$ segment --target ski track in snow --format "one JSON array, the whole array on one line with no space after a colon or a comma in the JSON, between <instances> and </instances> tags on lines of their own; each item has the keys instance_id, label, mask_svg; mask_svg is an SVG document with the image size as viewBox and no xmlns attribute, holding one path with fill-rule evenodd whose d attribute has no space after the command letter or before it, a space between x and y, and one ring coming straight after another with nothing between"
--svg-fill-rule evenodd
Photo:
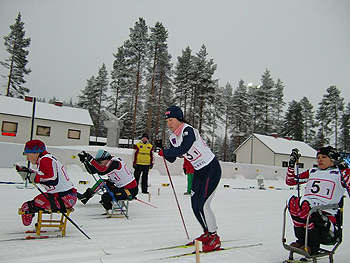
<instances>
[{"instance_id":1,"label":"ski track in snow","mask_svg":"<svg viewBox=\"0 0 350 263\"><path fill-rule=\"evenodd\" d=\"M100 214L105 213L99 202L100 196L94 196L85 206L78 201L75 207L75 211L69 216L91 237L91 241L83 236L72 224L68 223L67 230L67 237L49 239L0 242L0 262L13 263L37 263L41 262L50 263L129 262L133 263L140 262L195 262L195 254L181 258L161 259L170 256L193 251L194 247L149 251L154 249L188 243L171 186L165 187L161 183L169 183L168 177L164 175L154 175L150 174L149 178L151 198L149 202L159 208L156 209L136 201L130 203L129 212L130 220L123 218L106 218ZM283 209L286 201L290 195L296 194L296 190L275 190L268 186L286 188L284 182L278 181L265 181L266 190L257 190L257 180L223 178L212 202L212 208L216 216L219 228L218 233L222 240L234 240L221 245L225 247L264 243L260 246L235 249L200 255L201 262L240 262L249 263L264 262L268 263L281 262L288 257L288 253L281 244ZM22 203L33 198L39 192L35 189L17 189L15 185L0 184L1 219L0 240L23 237L30 234L18 234L18 232L34 229L34 220L30 227L24 227L17 212ZM182 194L186 191L186 177L182 175L172 177L190 238L190 240L201 234L201 229L191 210L190 197ZM344 239L334 257L335 262L340 263L349 262L350 254L347 249L350 245L350 228L348 199L346 197L344 211ZM79 192L82 192L94 182L93 178L85 172L77 171L68 167L68 172ZM14 169L0 168L0 181L20 181ZM290 219L288 216L287 227L287 242L293 242L294 238ZM137 197L144 201L148 202L148 196L140 193ZM79 180L87 180L91 183L86 185L78 184ZM321 263L329 262L327 258L317 260ZM233 189L231 187L244 187L248 190ZM102 249L111 254L106 256ZM224 184L231 186L224 189ZM251 185L256 188L250 190Z\"/></svg>"}]
</instances>

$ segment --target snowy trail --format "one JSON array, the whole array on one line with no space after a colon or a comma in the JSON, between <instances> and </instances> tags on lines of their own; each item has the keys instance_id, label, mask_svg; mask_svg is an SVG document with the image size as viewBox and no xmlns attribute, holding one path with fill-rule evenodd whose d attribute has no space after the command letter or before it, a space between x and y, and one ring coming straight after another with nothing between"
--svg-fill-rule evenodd
<instances>
[{"instance_id":1,"label":"snowy trail","mask_svg":"<svg viewBox=\"0 0 350 263\"><path fill-rule=\"evenodd\" d=\"M0 197L1 209L0 220L2 227L0 231L0 262L13 263L30 263L34 262L57 263L128 262L132 263L139 262L175 262L179 263L195 262L195 255L181 258L161 259L170 256L192 251L194 248L149 251L155 249L188 243L171 187L162 187L162 183L168 183L167 177L160 175L151 175L149 181L151 185L150 190L151 194L150 203L159 208L155 209L134 200L130 204L130 221L123 218L105 218L101 215L104 211L98 202L100 197L96 196L89 201L87 205L77 203L71 217L92 239L89 240L70 224L67 227L67 237L61 238L36 240L1 242L2 240L14 237L26 236L26 234L9 234L34 229L34 223L29 227L23 227L17 210L24 201L31 199L38 193L36 189L24 190L17 189L15 185L0 185ZM218 262L240 262L249 263L264 262L268 263L281 262L288 257L288 251L284 250L281 242L283 209L288 196L297 193L293 190L277 190L271 187L285 187L284 182L274 181L265 181L266 190L256 190L257 184L255 180L223 178L211 205L216 215L219 227L218 232L222 240L235 240L227 243L223 242L223 247L227 246L263 243L261 246L235 249L207 254L201 254L201 263ZM190 205L190 197L182 194L186 188L186 178L182 176L172 176L187 228L191 239L201 234L201 230L192 213ZM346 197L344 211L344 240L335 254L335 262L340 263L349 262L350 254L348 250L350 243L350 212L347 198ZM71 178L80 192L91 185L78 184L79 180L86 179L88 174L80 172L71 172ZM4 181L17 180L18 176L13 169L0 168L0 180ZM290 220L287 224L287 237L289 242L294 241ZM148 202L148 196L140 194L139 198ZM231 189L234 187L243 187L251 190ZM327 263L328 259L319 259L319 263ZM106 255L101 249L114 254ZM160 192L158 196L158 187Z\"/></svg>"}]
</instances>

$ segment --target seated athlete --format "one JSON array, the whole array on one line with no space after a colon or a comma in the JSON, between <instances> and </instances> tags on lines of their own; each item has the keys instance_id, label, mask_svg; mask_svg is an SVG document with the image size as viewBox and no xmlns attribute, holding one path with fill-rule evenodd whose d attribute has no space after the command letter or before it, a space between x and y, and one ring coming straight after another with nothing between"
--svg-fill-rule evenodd
<instances>
[{"instance_id":1,"label":"seated athlete","mask_svg":"<svg viewBox=\"0 0 350 263\"><path fill-rule=\"evenodd\" d=\"M23 180L29 179L29 182L39 183L46 189L47 193L37 195L33 200L25 202L20 209L21 212L25 212L22 215L22 221L25 226L27 226L31 224L34 213L40 210L64 211L68 208L72 208L75 204L77 199L77 191L74 187L72 182L69 177L67 172L64 167L56 158L46 151L46 147L43 141L37 140L31 140L25 143L24 152L28 161L37 166L37 170L33 170L23 166L16 166L17 171Z\"/></svg>"},{"instance_id":2,"label":"seated athlete","mask_svg":"<svg viewBox=\"0 0 350 263\"><path fill-rule=\"evenodd\" d=\"M317 152L317 168L313 168L303 172L299 176L300 183L306 183L304 196L300 198L293 196L288 200L288 208L293 221L295 234L297 241L290 243L291 246L304 249L306 220L309 212L312 208L319 205L338 204L343 196L346 189L350 189L350 171L345 161L341 160L340 155L333 147L329 146L320 148ZM310 255L317 254L320 247L320 227L317 226L320 221L318 212L311 215L308 233L308 247L306 249ZM289 166L287 169L286 184L291 186L297 184L297 176L294 172L294 165L300 156L297 149L293 149L290 157ZM331 222L335 223L335 215L337 211L329 209L323 212L328 217ZM341 169L341 175L339 171Z\"/></svg>"},{"instance_id":3,"label":"seated athlete","mask_svg":"<svg viewBox=\"0 0 350 263\"><path fill-rule=\"evenodd\" d=\"M97 153L95 159L89 154L84 151L78 154L80 160L85 166L88 173L93 174L106 175L109 177L105 180L98 180L93 187L89 188L82 194L78 193L78 198L82 203L86 204L91 197L98 191L106 186L113 194L112 198L111 194L107 191L102 194L100 202L106 210L112 209L113 196L117 200L133 199L137 195L138 191L137 183L132 173L128 169L124 161L120 158L111 156L109 152L101 149Z\"/></svg>"}]
</instances>

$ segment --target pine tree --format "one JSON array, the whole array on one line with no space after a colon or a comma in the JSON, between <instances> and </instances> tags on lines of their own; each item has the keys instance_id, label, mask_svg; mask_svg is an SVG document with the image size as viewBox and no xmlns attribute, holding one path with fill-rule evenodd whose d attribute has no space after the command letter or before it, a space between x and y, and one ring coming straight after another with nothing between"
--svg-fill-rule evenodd
<instances>
[{"instance_id":1,"label":"pine tree","mask_svg":"<svg viewBox=\"0 0 350 263\"><path fill-rule=\"evenodd\" d=\"M95 90L96 81L94 75L87 80L87 84L84 89L84 90L80 91L83 93L80 95L78 95L78 101L77 106L80 108L87 109L89 113L94 124L96 125L98 99L96 95ZM94 125L91 129L91 134L95 134L94 129ZM97 142L97 138L96 136L96 140Z\"/></svg>"},{"instance_id":2,"label":"pine tree","mask_svg":"<svg viewBox=\"0 0 350 263\"><path fill-rule=\"evenodd\" d=\"M341 124L341 128L339 148L341 150L344 152L350 153L350 104L349 102L344 113L342 117Z\"/></svg>"},{"instance_id":3,"label":"pine tree","mask_svg":"<svg viewBox=\"0 0 350 263\"><path fill-rule=\"evenodd\" d=\"M326 145L330 143L330 137L331 129L329 126L332 116L331 118L330 112L328 108L328 104L325 98L323 98L319 104L319 106L316 112L315 117L317 124L318 130L315 142L313 147L317 149Z\"/></svg>"},{"instance_id":4,"label":"pine tree","mask_svg":"<svg viewBox=\"0 0 350 263\"><path fill-rule=\"evenodd\" d=\"M157 22L154 27L151 28L150 41L150 52L149 52L151 60L150 66L148 71L149 75L148 81L149 85L149 92L146 93L147 109L147 130L149 133L151 139L156 137L158 134L160 129L164 129L162 126L163 122L161 122L164 108L168 107L169 100L172 96L172 83L171 85L172 71L171 56L168 51L168 43L167 45L168 32L160 22Z\"/></svg>"},{"instance_id":5,"label":"pine tree","mask_svg":"<svg viewBox=\"0 0 350 263\"><path fill-rule=\"evenodd\" d=\"M285 115L284 126L284 136L290 136L294 139L299 141L303 141L303 123L302 108L301 103L297 102L294 100L290 102L287 110Z\"/></svg>"},{"instance_id":6,"label":"pine tree","mask_svg":"<svg viewBox=\"0 0 350 263\"><path fill-rule=\"evenodd\" d=\"M274 90L275 84L272 78L268 69L266 69L265 73L262 75L261 80L262 84L259 89L257 93L257 94L259 98L259 105L260 109L262 112L260 121L258 124L258 128L261 133L266 135L271 133L272 131L273 117L273 102L271 94L273 94Z\"/></svg>"},{"instance_id":7,"label":"pine tree","mask_svg":"<svg viewBox=\"0 0 350 263\"><path fill-rule=\"evenodd\" d=\"M156 109L155 94L157 75L159 72L158 68L160 64L161 56L162 58L162 53L167 52L167 43L166 43L168 36L168 32L160 22L156 22L155 26L150 28L151 31L149 45L150 66L148 69L149 76L147 80L149 84L149 90L147 94L147 101L146 99L147 107L147 113L146 130L150 136L151 130L152 122L154 118L154 110Z\"/></svg>"},{"instance_id":8,"label":"pine tree","mask_svg":"<svg viewBox=\"0 0 350 263\"><path fill-rule=\"evenodd\" d=\"M232 115L233 105L233 89L230 83L227 83L220 93L220 95L221 101L220 106L223 110L223 114L222 114L224 130L223 148L222 155L223 161L226 161L228 157L229 137L228 138L229 132L229 127L231 127L230 116Z\"/></svg>"},{"instance_id":9,"label":"pine tree","mask_svg":"<svg viewBox=\"0 0 350 263\"><path fill-rule=\"evenodd\" d=\"M7 79L6 96L13 97L24 98L25 94L30 92L30 89L24 86L26 82L23 75L28 75L32 71L28 68L26 68L27 62L28 64L27 58L29 51L25 49L28 48L30 44L31 40L30 38L25 38L24 24L21 20L21 13L19 13L16 19L14 24L10 26L11 31L9 35L4 37L4 43L7 51L11 56L3 62L4 61L0 61L1 65L10 70L8 76L2 76Z\"/></svg>"},{"instance_id":10,"label":"pine tree","mask_svg":"<svg viewBox=\"0 0 350 263\"><path fill-rule=\"evenodd\" d=\"M206 46L202 45L201 49L196 55L195 59L196 81L196 87L195 85L196 93L196 100L197 98L196 108L198 111L198 129L201 134L203 126L201 125L205 124L205 119L209 117L208 110L208 106L212 104L215 96L213 96L215 88L217 85L218 80L213 79L213 75L217 69L217 65L214 63L213 59L207 60L207 56L208 54L206 50Z\"/></svg>"},{"instance_id":11,"label":"pine tree","mask_svg":"<svg viewBox=\"0 0 350 263\"><path fill-rule=\"evenodd\" d=\"M114 115L118 115L119 112L125 112L123 108L123 103L126 99L127 95L130 94L130 83L129 85L130 80L129 67L127 63L128 58L127 58L125 49L124 45L117 48L117 53L113 55L115 59L113 65L113 69L110 74L112 80L110 83L110 89L113 95L108 99L109 103L108 108Z\"/></svg>"},{"instance_id":12,"label":"pine tree","mask_svg":"<svg viewBox=\"0 0 350 263\"><path fill-rule=\"evenodd\" d=\"M255 102L253 96L249 102L248 100L248 92L247 88L242 79L238 82L238 85L233 94L229 111L230 115L229 117L229 121L231 124L230 128L231 138L234 151L243 141L246 138L253 132L254 120L254 114ZM253 89L255 87L250 87ZM254 92L253 90L250 92Z\"/></svg>"},{"instance_id":13,"label":"pine tree","mask_svg":"<svg viewBox=\"0 0 350 263\"><path fill-rule=\"evenodd\" d=\"M336 149L338 146L338 139L339 135L340 121L342 116L342 112L344 109L344 98L340 97L340 90L335 86L331 86L326 90L327 94L324 95L325 101L327 103L327 107L330 112L329 111L330 117L329 121L332 125L331 132L331 134L334 134L334 145Z\"/></svg>"},{"instance_id":14,"label":"pine tree","mask_svg":"<svg viewBox=\"0 0 350 263\"><path fill-rule=\"evenodd\" d=\"M97 99L97 115L95 121L95 136L98 137L105 135L106 135L105 129L103 125L103 121L106 119L105 115L102 115L103 111L106 107L102 104L106 101L107 97L106 93L108 89L108 83L109 85L108 77L108 73L105 65L104 62L101 68L99 68L98 74L96 78L94 87L95 95Z\"/></svg>"},{"instance_id":15,"label":"pine tree","mask_svg":"<svg viewBox=\"0 0 350 263\"><path fill-rule=\"evenodd\" d=\"M248 96L249 100L248 101L250 110L249 115L249 119L251 123L250 129L251 133L263 133L261 126L262 120L261 122L262 116L262 106L260 102L260 89L261 85L259 85L255 86L250 83L248 85Z\"/></svg>"},{"instance_id":16,"label":"pine tree","mask_svg":"<svg viewBox=\"0 0 350 263\"><path fill-rule=\"evenodd\" d=\"M193 125L194 113L195 109L194 104L195 106L194 99L195 99L194 92L195 89L194 84L194 56L192 55L192 51L190 47L186 47L186 49L182 51L182 55L177 57L177 63L175 67L175 72L174 83L175 87L174 94L174 99L183 110L184 118L188 121Z\"/></svg>"},{"instance_id":17,"label":"pine tree","mask_svg":"<svg viewBox=\"0 0 350 263\"><path fill-rule=\"evenodd\" d=\"M144 76L145 66L148 48L149 37L148 34L148 28L144 19L140 17L138 22L136 22L134 28L130 28L129 40L125 42L124 47L125 45L129 59L130 69L133 75L134 81L134 93L133 112L131 134L131 139L133 145L136 131L136 125L137 121L137 117L142 115L137 113L143 113L143 106L138 104L139 94L144 94L142 83Z\"/></svg>"},{"instance_id":18,"label":"pine tree","mask_svg":"<svg viewBox=\"0 0 350 263\"><path fill-rule=\"evenodd\" d=\"M273 91L272 101L273 113L272 117L273 119L272 131L274 131L278 134L282 134L283 124L283 109L286 104L283 99L284 94L283 93L284 86L283 83L280 78L278 78Z\"/></svg>"},{"instance_id":19,"label":"pine tree","mask_svg":"<svg viewBox=\"0 0 350 263\"><path fill-rule=\"evenodd\" d=\"M310 102L307 97L303 97L300 102L302 108L303 124L303 136L304 142L309 143L307 144L313 145L315 138L315 132L314 130L315 126L314 113L312 104Z\"/></svg>"}]
</instances>

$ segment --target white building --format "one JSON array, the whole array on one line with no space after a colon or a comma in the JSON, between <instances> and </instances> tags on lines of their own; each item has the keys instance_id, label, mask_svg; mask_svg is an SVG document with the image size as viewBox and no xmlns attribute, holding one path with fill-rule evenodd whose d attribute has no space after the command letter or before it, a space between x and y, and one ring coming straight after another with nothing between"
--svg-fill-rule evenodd
<instances>
[{"instance_id":1,"label":"white building","mask_svg":"<svg viewBox=\"0 0 350 263\"><path fill-rule=\"evenodd\" d=\"M314 167L317 163L316 162L316 150L314 149L304 142L292 140L284 138L279 138L273 135L270 136L257 134L254 134L246 140L235 150L236 158L236 163L258 164L265 165L283 167L287 167L290 158L290 154L293 148L298 148L301 155L299 167L307 169Z\"/></svg>"},{"instance_id":2,"label":"white building","mask_svg":"<svg viewBox=\"0 0 350 263\"><path fill-rule=\"evenodd\" d=\"M45 144L52 146L73 145L89 145L90 129L93 124L92 120L88 111L84 109L65 107L60 103L52 104L37 102L35 104L35 115L33 129L33 139L39 139L45 142ZM31 133L33 109L34 103L32 98L26 96L26 100L3 96L0 96L0 123L1 127L0 142L20 143L24 143L30 139Z\"/></svg>"}]
</instances>

